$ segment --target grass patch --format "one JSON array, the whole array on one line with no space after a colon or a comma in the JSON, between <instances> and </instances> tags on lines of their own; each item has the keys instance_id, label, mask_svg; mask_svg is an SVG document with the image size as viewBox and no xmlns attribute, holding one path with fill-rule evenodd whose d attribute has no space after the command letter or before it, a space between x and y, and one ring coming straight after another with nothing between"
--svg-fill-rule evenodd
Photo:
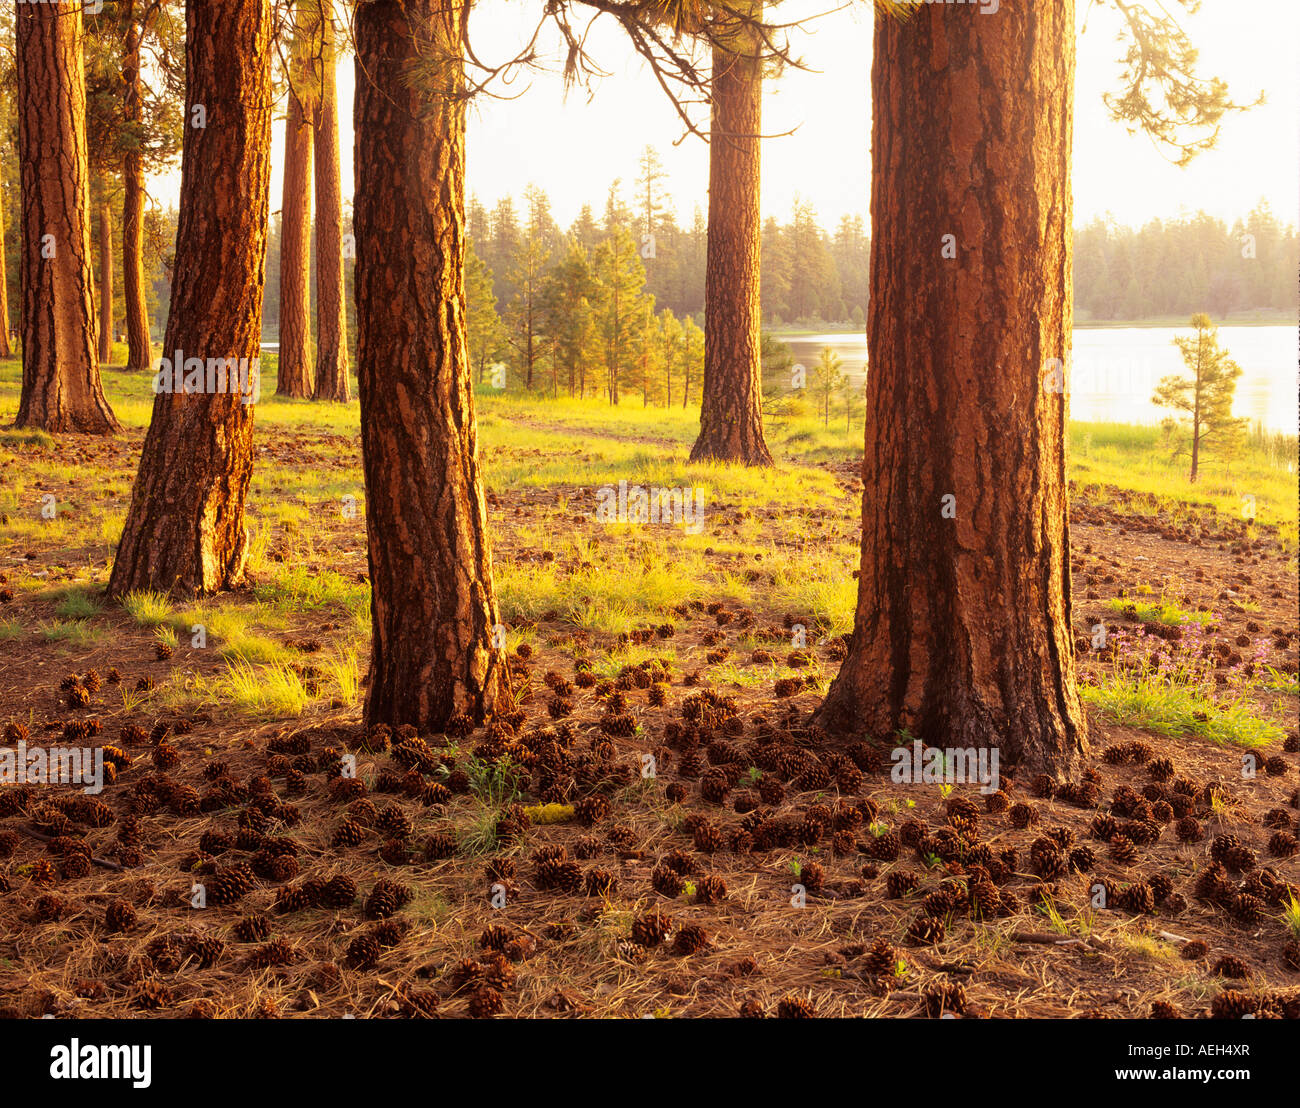
<instances>
[{"instance_id":1,"label":"grass patch","mask_svg":"<svg viewBox=\"0 0 1300 1108\"><path fill-rule=\"evenodd\" d=\"M38 628L38 632L46 641L62 643L71 647L85 648L96 644L104 639L107 633L104 629L91 626L79 620L65 622L55 622L42 623Z\"/></svg>"},{"instance_id":2,"label":"grass patch","mask_svg":"<svg viewBox=\"0 0 1300 1108\"><path fill-rule=\"evenodd\" d=\"M1294 895L1289 897L1288 901L1283 910L1282 921L1284 925L1294 938L1300 939L1300 902Z\"/></svg>"},{"instance_id":3,"label":"grass patch","mask_svg":"<svg viewBox=\"0 0 1300 1108\"><path fill-rule=\"evenodd\" d=\"M267 637L253 634L242 634L222 646L218 652L220 657L228 661L237 661L254 664L286 664L293 655L291 651L276 641Z\"/></svg>"},{"instance_id":4,"label":"grass patch","mask_svg":"<svg viewBox=\"0 0 1300 1108\"><path fill-rule=\"evenodd\" d=\"M1112 598L1107 603L1108 610L1135 617L1143 623L1170 626L1179 626L1189 623L1195 623L1205 626L1213 622L1213 613L1202 611L1192 612L1182 609L1171 603L1162 600L1155 602L1137 602L1119 598Z\"/></svg>"},{"instance_id":5,"label":"grass patch","mask_svg":"<svg viewBox=\"0 0 1300 1108\"><path fill-rule=\"evenodd\" d=\"M1295 695L1300 695L1300 674L1289 674L1271 666L1264 666L1264 670L1267 675L1260 683L1262 687Z\"/></svg>"},{"instance_id":6,"label":"grass patch","mask_svg":"<svg viewBox=\"0 0 1300 1108\"><path fill-rule=\"evenodd\" d=\"M71 619L75 620L86 619L98 614L102 607L102 601L94 594L101 590L93 586L74 586L64 591L62 598L56 603L55 614L61 619Z\"/></svg>"},{"instance_id":7,"label":"grass patch","mask_svg":"<svg viewBox=\"0 0 1300 1108\"><path fill-rule=\"evenodd\" d=\"M1257 747L1269 745L1283 738L1283 729L1274 722L1261 718L1242 700L1220 704L1200 688L1181 685L1146 674L1107 675L1098 684L1080 686L1080 694L1084 701L1098 710L1109 720L1120 725L1133 726L1167 736L1195 736L1222 745Z\"/></svg>"},{"instance_id":8,"label":"grass patch","mask_svg":"<svg viewBox=\"0 0 1300 1108\"><path fill-rule=\"evenodd\" d=\"M323 668L326 675L336 689L340 700L345 704L350 706L356 703L359 696L360 676L356 652L349 652L328 661Z\"/></svg>"},{"instance_id":9,"label":"grass patch","mask_svg":"<svg viewBox=\"0 0 1300 1108\"><path fill-rule=\"evenodd\" d=\"M241 658L230 660L225 672L213 678L194 676L182 687L174 690L174 698L180 702L195 702L227 708L241 714L274 718L295 717L301 714L311 700L298 674L287 664L255 665Z\"/></svg>"},{"instance_id":10,"label":"grass patch","mask_svg":"<svg viewBox=\"0 0 1300 1108\"><path fill-rule=\"evenodd\" d=\"M173 612L169 599L164 593L149 591L138 591L127 594L123 599L123 607L136 622L148 627L154 627L166 623L172 618Z\"/></svg>"}]
</instances>

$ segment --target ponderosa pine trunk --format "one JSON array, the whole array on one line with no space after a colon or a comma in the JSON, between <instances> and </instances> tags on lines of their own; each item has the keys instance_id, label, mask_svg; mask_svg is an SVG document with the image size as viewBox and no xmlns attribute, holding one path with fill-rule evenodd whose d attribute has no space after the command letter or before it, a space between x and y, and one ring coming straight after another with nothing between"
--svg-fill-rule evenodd
<instances>
[{"instance_id":1,"label":"ponderosa pine trunk","mask_svg":"<svg viewBox=\"0 0 1300 1108\"><path fill-rule=\"evenodd\" d=\"M19 4L16 15L16 38L22 223L21 322L23 345L23 380L16 426L55 432L111 433L121 429L104 395L96 355L90 232L85 90L82 51L83 26L81 0L61 0L57 3Z\"/></svg>"},{"instance_id":2,"label":"ponderosa pine trunk","mask_svg":"<svg viewBox=\"0 0 1300 1108\"><path fill-rule=\"evenodd\" d=\"M300 31L302 15L298 4L292 9L296 27L291 50L282 195L278 373L276 394L293 398L312 397L313 371L310 356L310 232L312 155L312 120L307 88L310 78Z\"/></svg>"},{"instance_id":3,"label":"ponderosa pine trunk","mask_svg":"<svg viewBox=\"0 0 1300 1108\"><path fill-rule=\"evenodd\" d=\"M355 228L357 246L358 373L372 605L372 650L365 719L440 731L456 713L480 721L511 699L504 655L493 643L497 614L478 454L466 330L464 208L465 104L455 97L465 85L459 31L462 5L439 0L359 4L356 14L356 147Z\"/></svg>"},{"instance_id":4,"label":"ponderosa pine trunk","mask_svg":"<svg viewBox=\"0 0 1300 1108\"><path fill-rule=\"evenodd\" d=\"M98 326L98 357L101 365L111 362L113 333L113 255L112 212L107 193L107 180L102 180L101 193L98 209L98 228L100 259L100 277L99 282L100 302Z\"/></svg>"},{"instance_id":5,"label":"ponderosa pine trunk","mask_svg":"<svg viewBox=\"0 0 1300 1108\"><path fill-rule=\"evenodd\" d=\"M765 441L762 420L760 276L760 155L762 63L757 35L743 27L730 36L735 52L716 42L713 49L712 99L705 302L705 355L700 431L689 458L693 461L719 460L763 467L774 463ZM762 5L754 4L756 16Z\"/></svg>"},{"instance_id":6,"label":"ponderosa pine trunk","mask_svg":"<svg viewBox=\"0 0 1300 1108\"><path fill-rule=\"evenodd\" d=\"M157 393L129 511L110 580L110 594L119 598L136 589L201 594L235 586L243 580L247 541L245 502L252 476L255 373L259 355L269 208L272 113L272 22L269 0L188 0L186 36L186 110L174 284L164 343L163 371L181 355L186 375L196 369L197 390ZM247 390L231 382L229 358L247 367Z\"/></svg>"},{"instance_id":7,"label":"ponderosa pine trunk","mask_svg":"<svg viewBox=\"0 0 1300 1108\"><path fill-rule=\"evenodd\" d=\"M0 358L10 358L13 352L10 343L6 252L5 254L5 227L3 189L0 187Z\"/></svg>"},{"instance_id":8,"label":"ponderosa pine trunk","mask_svg":"<svg viewBox=\"0 0 1300 1108\"><path fill-rule=\"evenodd\" d=\"M1071 141L1075 27L1072 0L1048 4L1004 4L996 19L946 7L921 8L906 21L877 16L872 78L873 126L872 225L862 542L856 621L849 652L818 717L825 730L892 738L899 728L939 748L990 747L1027 770L1069 774L1086 746L1085 723L1075 686L1068 560L1065 390L1051 387L1050 361L1067 357L1071 339Z\"/></svg>"},{"instance_id":9,"label":"ponderosa pine trunk","mask_svg":"<svg viewBox=\"0 0 1300 1108\"><path fill-rule=\"evenodd\" d=\"M143 257L145 193L144 160L142 152L134 146L123 157L123 284L128 351L127 371L140 371L149 368L151 361L151 346L146 296ZM138 125L142 119L140 64L142 29L134 17L134 0L128 0L123 51L123 98L127 122Z\"/></svg>"},{"instance_id":10,"label":"ponderosa pine trunk","mask_svg":"<svg viewBox=\"0 0 1300 1108\"><path fill-rule=\"evenodd\" d=\"M336 76L337 53L332 0L314 0L319 52L319 90L314 117L313 143L315 164L317 289L317 340L314 399L347 402L350 397L348 372L347 327L344 291L343 222Z\"/></svg>"}]
</instances>

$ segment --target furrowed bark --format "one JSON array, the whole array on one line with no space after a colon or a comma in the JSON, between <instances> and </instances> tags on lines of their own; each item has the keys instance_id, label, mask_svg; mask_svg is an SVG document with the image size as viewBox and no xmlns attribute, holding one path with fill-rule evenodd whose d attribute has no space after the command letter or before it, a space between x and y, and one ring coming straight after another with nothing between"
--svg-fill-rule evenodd
<instances>
[{"instance_id":1,"label":"furrowed bark","mask_svg":"<svg viewBox=\"0 0 1300 1108\"><path fill-rule=\"evenodd\" d=\"M75 0L17 7L15 32L18 82L19 148L22 220L21 323L23 342L23 379L16 426L55 432L111 433L121 429L104 395L96 355L90 237L81 4Z\"/></svg>"},{"instance_id":2,"label":"furrowed bark","mask_svg":"<svg viewBox=\"0 0 1300 1108\"><path fill-rule=\"evenodd\" d=\"M312 126L310 102L306 97L309 70L302 60L300 34L295 33L285 129L285 157L282 194L278 372L276 394L293 398L309 398L312 394L313 375L310 354L310 256L312 149ZM301 14L295 4L294 18L301 21Z\"/></svg>"},{"instance_id":3,"label":"furrowed bark","mask_svg":"<svg viewBox=\"0 0 1300 1108\"><path fill-rule=\"evenodd\" d=\"M891 738L899 728L938 747L996 747L1024 768L1066 775L1086 748L1084 716L1076 693L1068 567L1065 389L1050 387L1049 361L1068 357L1071 331L1071 137L1075 31L1072 1L1003 6L997 19L943 7L920 9L905 22L879 15L875 24L871 272L861 565L853 643L818 717L825 729ZM945 235L954 236L956 258L944 258Z\"/></svg>"},{"instance_id":4,"label":"furrowed bark","mask_svg":"<svg viewBox=\"0 0 1300 1108\"><path fill-rule=\"evenodd\" d=\"M774 464L763 435L761 370L760 253L760 155L762 64L755 36L738 31L734 53L717 44L713 51L712 113L706 271L705 356L700 432L689 459L731 461L757 466Z\"/></svg>"},{"instance_id":5,"label":"furrowed bark","mask_svg":"<svg viewBox=\"0 0 1300 1108\"><path fill-rule=\"evenodd\" d=\"M98 358L101 365L111 362L113 331L113 258L112 213L107 197L103 195L98 208L98 230L100 249L100 278L99 282L100 304L98 327Z\"/></svg>"},{"instance_id":6,"label":"furrowed bark","mask_svg":"<svg viewBox=\"0 0 1300 1108\"><path fill-rule=\"evenodd\" d=\"M354 116L357 136L355 223L357 242L358 371L372 603L373 640L365 719L441 731L457 712L479 721L510 700L504 654L493 644L497 615L478 456L465 325L467 308L463 282L465 117L458 3L439 0L362 3L356 13L357 78Z\"/></svg>"},{"instance_id":7,"label":"furrowed bark","mask_svg":"<svg viewBox=\"0 0 1300 1108\"><path fill-rule=\"evenodd\" d=\"M337 55L332 0L314 0L320 45L319 97L314 117L313 137L315 166L317 279L317 340L314 399L347 402L350 397L348 370L347 327L344 292L343 221L336 78Z\"/></svg>"},{"instance_id":8,"label":"furrowed bark","mask_svg":"<svg viewBox=\"0 0 1300 1108\"><path fill-rule=\"evenodd\" d=\"M145 288L143 256L145 191L144 160L140 150L133 149L125 155L123 163L123 281L125 305L125 321L128 345L127 371L142 371L151 365L151 346ZM139 123L142 115L140 74L141 28L134 18L132 4L127 13L127 28L124 40L123 79L126 114L128 121Z\"/></svg>"},{"instance_id":9,"label":"furrowed bark","mask_svg":"<svg viewBox=\"0 0 1300 1108\"><path fill-rule=\"evenodd\" d=\"M270 189L272 19L268 0L190 0L187 9L187 105L174 284L162 358L199 359L202 391L158 392L108 590L115 597L143 589L199 594L236 586L243 580L247 542L245 507L253 466L253 404L249 402L259 355ZM228 358L246 367L247 381L230 382ZM194 126L200 106L206 127Z\"/></svg>"}]
</instances>

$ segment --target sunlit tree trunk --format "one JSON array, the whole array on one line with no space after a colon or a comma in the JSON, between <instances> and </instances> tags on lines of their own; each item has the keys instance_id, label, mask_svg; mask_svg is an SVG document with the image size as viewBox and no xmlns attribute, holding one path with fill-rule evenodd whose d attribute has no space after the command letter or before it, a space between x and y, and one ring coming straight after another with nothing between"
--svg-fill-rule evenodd
<instances>
[{"instance_id":1,"label":"sunlit tree trunk","mask_svg":"<svg viewBox=\"0 0 1300 1108\"><path fill-rule=\"evenodd\" d=\"M690 455L691 460L731 461L760 466L773 464L764 436L761 405L760 220L760 154L762 66L758 36L742 27L733 34L734 52L715 42L713 53L712 108L705 300L705 354L700 431ZM751 4L755 17L761 12L761 4Z\"/></svg>"},{"instance_id":2,"label":"sunlit tree trunk","mask_svg":"<svg viewBox=\"0 0 1300 1108\"><path fill-rule=\"evenodd\" d=\"M113 254L112 211L107 195L107 181L104 179L98 211L98 229L100 253L100 275L99 286L100 296L98 357L101 364L111 362L113 331Z\"/></svg>"},{"instance_id":3,"label":"sunlit tree trunk","mask_svg":"<svg viewBox=\"0 0 1300 1108\"><path fill-rule=\"evenodd\" d=\"M1075 688L1068 565L1065 390L1053 387L1049 362L1068 357L1071 332L1071 143L1075 26L1072 0L1048 4L1004 4L996 19L940 7L920 9L906 21L877 16L872 81L871 283L861 563L855 626L849 653L819 715L824 728L891 738L900 729L940 747L1000 747L1003 757L1030 769L1066 774L1085 747L1085 722Z\"/></svg>"},{"instance_id":4,"label":"sunlit tree trunk","mask_svg":"<svg viewBox=\"0 0 1300 1108\"><path fill-rule=\"evenodd\" d=\"M461 5L453 0L362 3L356 13L357 76L355 106L358 365L373 631L366 720L441 730L456 712L480 720L510 697L503 653L493 644L497 615L477 448L466 332L464 208L465 105L454 98L465 84L459 32Z\"/></svg>"},{"instance_id":5,"label":"sunlit tree trunk","mask_svg":"<svg viewBox=\"0 0 1300 1108\"><path fill-rule=\"evenodd\" d=\"M317 341L314 397L343 402L349 399L347 328L344 292L343 221L336 77L337 56L332 0L313 0L319 47L319 91L314 118L317 278Z\"/></svg>"},{"instance_id":6,"label":"sunlit tree trunk","mask_svg":"<svg viewBox=\"0 0 1300 1108\"><path fill-rule=\"evenodd\" d=\"M158 392L110 582L110 594L120 597L133 590L157 590L196 594L232 587L243 581L247 542L244 506L252 476L255 373L259 355L270 189L272 23L269 0L190 0L187 6L186 113L174 283L162 357L175 362L179 351L186 377L198 359L198 391ZM241 362L247 379L231 383L229 362L224 387L213 361Z\"/></svg>"},{"instance_id":7,"label":"sunlit tree trunk","mask_svg":"<svg viewBox=\"0 0 1300 1108\"><path fill-rule=\"evenodd\" d=\"M129 371L145 370L150 366L151 350L143 258L145 194L144 161L142 153L134 144L123 158L123 286L125 306L125 322L128 348L127 367ZM134 0L128 0L125 12L126 24L123 49L123 97L127 121L138 124L142 118L140 69L142 28L134 17Z\"/></svg>"},{"instance_id":8,"label":"sunlit tree trunk","mask_svg":"<svg viewBox=\"0 0 1300 1108\"><path fill-rule=\"evenodd\" d=\"M305 48L299 28L302 24L301 4L292 7L296 27L291 48L289 74L291 81L285 127L285 147L281 215L281 250L277 395L295 398L309 398L313 391L313 369L310 358L310 231L313 128L308 87L311 69L304 61Z\"/></svg>"},{"instance_id":9,"label":"sunlit tree trunk","mask_svg":"<svg viewBox=\"0 0 1300 1108\"><path fill-rule=\"evenodd\" d=\"M22 227L21 321L23 341L23 380L16 426L55 432L110 433L121 429L103 393L96 354L90 238L85 90L82 51L82 6L79 0L61 0L57 3L23 4L16 8L16 39Z\"/></svg>"},{"instance_id":10,"label":"sunlit tree trunk","mask_svg":"<svg viewBox=\"0 0 1300 1108\"><path fill-rule=\"evenodd\" d=\"M0 358L7 358L13 356L9 335L9 316L6 253L5 252L5 229L3 199L3 193L0 189Z\"/></svg>"}]
</instances>

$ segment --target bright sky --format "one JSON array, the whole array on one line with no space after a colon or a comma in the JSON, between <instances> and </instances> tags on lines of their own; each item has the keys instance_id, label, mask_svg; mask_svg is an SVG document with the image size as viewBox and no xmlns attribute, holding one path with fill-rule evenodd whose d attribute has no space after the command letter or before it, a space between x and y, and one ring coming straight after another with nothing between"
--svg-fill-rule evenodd
<instances>
[{"instance_id":1,"label":"bright sky","mask_svg":"<svg viewBox=\"0 0 1300 1108\"><path fill-rule=\"evenodd\" d=\"M1295 0L1205 0L1196 16L1167 0L1200 48L1204 71L1224 77L1238 102L1266 93L1267 105L1226 119L1219 146L1180 171L1142 136L1130 136L1107 116L1101 95L1118 84L1118 14L1078 0L1078 56L1074 163L1076 224L1108 212L1127 225L1202 208L1228 222L1247 212L1262 196L1285 222L1300 223L1300 3ZM707 147L695 136L686 137L673 109L611 20L599 19L587 44L606 72L590 98L579 88L565 98L559 74L531 72L503 91L517 100L482 100L470 109L468 188L488 204L535 181L548 192L561 226L571 221L584 202L600 213L611 180L621 177L629 201L641 151L647 143L658 148L670 177L666 184L681 220L688 220L694 204L707 205ZM773 136L763 144L763 214L787 217L796 193L810 199L828 228L844 213L866 213L868 205L872 15L866 0L858 0L791 33L792 49L811 67L766 83L764 131ZM540 0L479 0L471 24L475 49L485 63L511 57L534 27ZM346 59L340 70L344 192L351 194L353 65ZM785 0L774 10L787 22L831 10L839 0ZM277 125L272 210L278 209L283 125ZM180 173L154 187L163 202L176 198ZM962 5L949 10L952 18L999 18Z\"/></svg>"}]
</instances>

